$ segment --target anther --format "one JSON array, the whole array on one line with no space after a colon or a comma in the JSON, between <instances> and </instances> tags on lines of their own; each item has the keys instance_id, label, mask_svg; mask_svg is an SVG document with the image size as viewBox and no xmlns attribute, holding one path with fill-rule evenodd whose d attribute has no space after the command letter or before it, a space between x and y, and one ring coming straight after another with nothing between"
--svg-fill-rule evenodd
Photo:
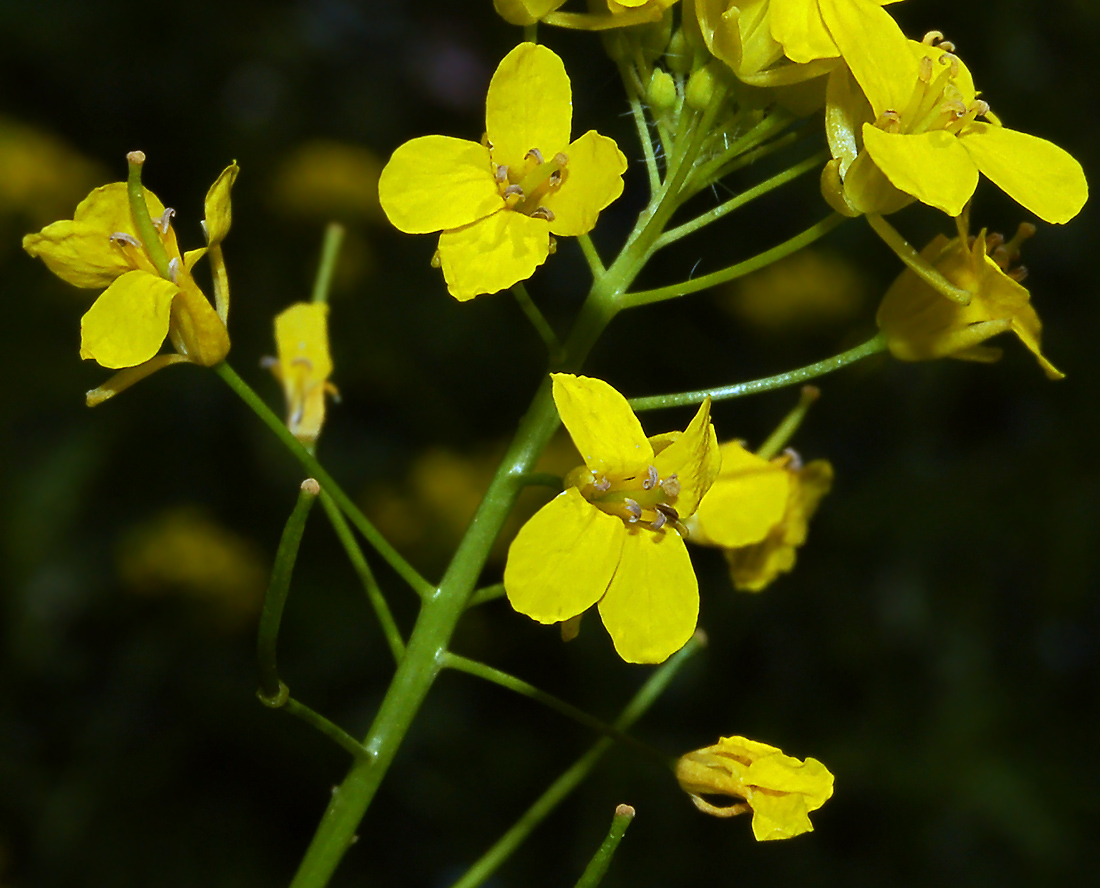
<instances>
[{"instance_id":1,"label":"anther","mask_svg":"<svg viewBox=\"0 0 1100 888\"><path fill-rule=\"evenodd\" d=\"M525 159L534 159L537 164L541 165L544 161L541 151L537 148L531 148L525 156Z\"/></svg>"},{"instance_id":2,"label":"anther","mask_svg":"<svg viewBox=\"0 0 1100 888\"><path fill-rule=\"evenodd\" d=\"M506 165L498 165L496 169L494 176L497 183L502 183L507 179L509 167Z\"/></svg>"},{"instance_id":3,"label":"anther","mask_svg":"<svg viewBox=\"0 0 1100 888\"><path fill-rule=\"evenodd\" d=\"M931 30L924 35L921 42L926 45L935 46L939 44L939 42L943 40L944 36L943 32L936 30Z\"/></svg>"},{"instance_id":4,"label":"anther","mask_svg":"<svg viewBox=\"0 0 1100 888\"><path fill-rule=\"evenodd\" d=\"M638 521L641 518L642 510L639 504L634 500L630 498L625 498L623 502L623 506L631 515L631 523Z\"/></svg>"},{"instance_id":5,"label":"anther","mask_svg":"<svg viewBox=\"0 0 1100 888\"><path fill-rule=\"evenodd\" d=\"M679 516L677 510L669 504L663 503L657 503L654 507L658 514L670 521L675 522L679 521Z\"/></svg>"},{"instance_id":6,"label":"anther","mask_svg":"<svg viewBox=\"0 0 1100 888\"><path fill-rule=\"evenodd\" d=\"M594 482L593 487L595 491L602 493L610 489L612 483L605 476L601 476L599 480Z\"/></svg>"},{"instance_id":7,"label":"anther","mask_svg":"<svg viewBox=\"0 0 1100 888\"><path fill-rule=\"evenodd\" d=\"M549 187L555 188L561 185L562 175L560 170L556 170L549 176L548 183Z\"/></svg>"},{"instance_id":8,"label":"anther","mask_svg":"<svg viewBox=\"0 0 1100 888\"><path fill-rule=\"evenodd\" d=\"M1007 272L1006 271L1007 276L1018 283L1022 283L1027 277L1029 272L1026 266L1020 265L1015 268Z\"/></svg>"},{"instance_id":9,"label":"anther","mask_svg":"<svg viewBox=\"0 0 1100 888\"><path fill-rule=\"evenodd\" d=\"M656 467L649 465L646 478L642 481L642 486L644 490L651 490L659 482L659 475Z\"/></svg>"},{"instance_id":10,"label":"anther","mask_svg":"<svg viewBox=\"0 0 1100 888\"><path fill-rule=\"evenodd\" d=\"M933 70L932 59L926 56L922 56L919 63L918 77L920 81L927 84L931 81Z\"/></svg>"},{"instance_id":11,"label":"anther","mask_svg":"<svg viewBox=\"0 0 1100 888\"><path fill-rule=\"evenodd\" d=\"M668 519L666 517L661 511L657 511L655 518L649 523L649 527L653 530L660 530L664 525Z\"/></svg>"},{"instance_id":12,"label":"anther","mask_svg":"<svg viewBox=\"0 0 1100 888\"><path fill-rule=\"evenodd\" d=\"M140 248L142 246L139 240L130 234L123 232L115 232L111 234L109 239L112 245L119 246L132 246Z\"/></svg>"},{"instance_id":13,"label":"anther","mask_svg":"<svg viewBox=\"0 0 1100 888\"><path fill-rule=\"evenodd\" d=\"M503 195L506 198L513 196L517 196L522 199L524 195L522 188L518 185L513 184L506 188Z\"/></svg>"},{"instance_id":14,"label":"anther","mask_svg":"<svg viewBox=\"0 0 1100 888\"><path fill-rule=\"evenodd\" d=\"M784 449L783 454L789 458L788 468L793 471L799 471L803 465L802 459L799 453L792 447L788 447Z\"/></svg>"},{"instance_id":15,"label":"anther","mask_svg":"<svg viewBox=\"0 0 1100 888\"><path fill-rule=\"evenodd\" d=\"M568 155L563 152L559 152L553 157L553 162L560 167L566 166L568 162Z\"/></svg>"},{"instance_id":16,"label":"anther","mask_svg":"<svg viewBox=\"0 0 1100 888\"><path fill-rule=\"evenodd\" d=\"M167 234L169 227L171 218L175 215L175 210L171 208L165 208L159 220L154 222L154 226L158 228L162 234Z\"/></svg>"},{"instance_id":17,"label":"anther","mask_svg":"<svg viewBox=\"0 0 1100 888\"><path fill-rule=\"evenodd\" d=\"M681 492L681 486L676 473L672 473L669 477L660 482L660 486L665 495L674 498Z\"/></svg>"},{"instance_id":18,"label":"anther","mask_svg":"<svg viewBox=\"0 0 1100 888\"><path fill-rule=\"evenodd\" d=\"M536 218L543 219L547 221L553 221L555 217L554 213L550 209L540 206L530 213L531 218Z\"/></svg>"},{"instance_id":19,"label":"anther","mask_svg":"<svg viewBox=\"0 0 1100 888\"><path fill-rule=\"evenodd\" d=\"M167 269L168 273L168 279L173 283L177 283L178 273L180 262L178 257L174 257L169 261Z\"/></svg>"}]
</instances>

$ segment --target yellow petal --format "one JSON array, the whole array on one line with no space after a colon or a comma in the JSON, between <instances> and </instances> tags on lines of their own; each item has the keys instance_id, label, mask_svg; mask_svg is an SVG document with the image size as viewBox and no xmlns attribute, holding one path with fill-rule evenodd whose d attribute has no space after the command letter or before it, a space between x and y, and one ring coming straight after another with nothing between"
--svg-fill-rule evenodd
<instances>
[{"instance_id":1,"label":"yellow petal","mask_svg":"<svg viewBox=\"0 0 1100 888\"><path fill-rule=\"evenodd\" d=\"M502 60L491 81L486 100L486 130L495 164L508 166L514 170L522 168L526 154L532 149L538 149L547 160L566 149L569 143L572 110L570 82L561 59L546 47L532 43L520 43Z\"/></svg>"},{"instance_id":2,"label":"yellow petal","mask_svg":"<svg viewBox=\"0 0 1100 888\"><path fill-rule=\"evenodd\" d=\"M745 785L753 787L749 801L753 809L753 833L758 842L788 838L814 830L807 814L821 807L833 792L833 776L818 760L808 757L804 763L778 751L774 754L760 758L752 762L744 778Z\"/></svg>"},{"instance_id":3,"label":"yellow petal","mask_svg":"<svg viewBox=\"0 0 1100 888\"><path fill-rule=\"evenodd\" d=\"M988 123L976 122L967 127L959 141L981 171L1012 198L1048 223L1065 223L1077 215L1087 199L1088 187L1081 165L1067 152L1047 140Z\"/></svg>"},{"instance_id":4,"label":"yellow petal","mask_svg":"<svg viewBox=\"0 0 1100 888\"><path fill-rule=\"evenodd\" d=\"M126 183L112 183L93 190L77 207L73 219L53 223L38 233L24 236L23 247L30 255L41 258L52 272L70 284L80 287L105 287L122 274L135 268L136 248L121 248L111 242L111 234L122 233L136 238L136 230L131 219ZM152 192L146 190L146 199L152 218L159 219L165 208Z\"/></svg>"},{"instance_id":5,"label":"yellow petal","mask_svg":"<svg viewBox=\"0 0 1100 888\"><path fill-rule=\"evenodd\" d=\"M494 7L499 15L511 24L525 26L534 24L542 17L555 10L564 3L564 0L494 0Z\"/></svg>"},{"instance_id":6,"label":"yellow petal","mask_svg":"<svg viewBox=\"0 0 1100 888\"><path fill-rule=\"evenodd\" d=\"M695 512L701 499L711 487L719 473L721 458L715 432L710 420L711 403L709 397L703 403L685 432L657 454L653 463L662 479L676 473L681 487L674 504L681 518L686 518Z\"/></svg>"},{"instance_id":7,"label":"yellow petal","mask_svg":"<svg viewBox=\"0 0 1100 888\"><path fill-rule=\"evenodd\" d=\"M563 423L589 469L597 475L622 476L645 470L653 459L653 450L643 431L640 423L624 397L608 383L598 379L568 374L552 374L554 400Z\"/></svg>"},{"instance_id":8,"label":"yellow petal","mask_svg":"<svg viewBox=\"0 0 1100 888\"><path fill-rule=\"evenodd\" d=\"M181 272L179 278L179 292L172 305L169 334L176 349L190 360L203 366L213 366L223 360L228 352L230 343L226 326L214 308L189 275Z\"/></svg>"},{"instance_id":9,"label":"yellow petal","mask_svg":"<svg viewBox=\"0 0 1100 888\"><path fill-rule=\"evenodd\" d=\"M122 275L104 291L83 317L81 323L81 357L94 360L102 366L113 369L132 367L151 359L160 348L168 332L171 303L180 290L175 284L143 271L135 270Z\"/></svg>"},{"instance_id":10,"label":"yellow petal","mask_svg":"<svg viewBox=\"0 0 1100 888\"><path fill-rule=\"evenodd\" d=\"M477 143L441 135L432 135L414 139L398 147L382 171L378 185L381 206L392 224L404 233L426 233L468 225L501 209L505 205L493 177L487 148Z\"/></svg>"},{"instance_id":11,"label":"yellow petal","mask_svg":"<svg viewBox=\"0 0 1100 888\"><path fill-rule=\"evenodd\" d=\"M288 428L300 441L313 442L318 438L324 421L325 411L326 381L332 370L327 327L328 304L314 303L295 303L275 317L275 334L279 364L279 376L284 386L288 413Z\"/></svg>"},{"instance_id":12,"label":"yellow petal","mask_svg":"<svg viewBox=\"0 0 1100 888\"><path fill-rule=\"evenodd\" d=\"M555 215L550 224L550 230L554 235L575 236L587 233L595 226L599 213L623 193L623 174L627 165L626 159L613 140L590 130L568 146L568 161L559 190L545 196L541 203Z\"/></svg>"},{"instance_id":13,"label":"yellow petal","mask_svg":"<svg viewBox=\"0 0 1100 888\"><path fill-rule=\"evenodd\" d=\"M830 35L821 16L816 0L770 0L770 27L772 36L783 46L786 56L795 62L804 63L817 59L833 58L839 55L839 50Z\"/></svg>"},{"instance_id":14,"label":"yellow petal","mask_svg":"<svg viewBox=\"0 0 1100 888\"><path fill-rule=\"evenodd\" d=\"M978 171L974 161L955 135L943 130L937 130L911 135L886 132L866 123L863 128L864 144L871 159L897 189L952 216L959 216L977 187Z\"/></svg>"},{"instance_id":15,"label":"yellow petal","mask_svg":"<svg viewBox=\"0 0 1100 888\"><path fill-rule=\"evenodd\" d=\"M233 163L222 172L207 192L204 205L204 223L208 245L213 246L221 243L227 235L231 225L231 208L230 191L239 172L237 164Z\"/></svg>"},{"instance_id":16,"label":"yellow petal","mask_svg":"<svg viewBox=\"0 0 1100 888\"><path fill-rule=\"evenodd\" d=\"M440 236L438 250L443 272L450 294L461 302L479 295L497 292L530 277L549 255L549 231L545 220L532 218L511 210L502 210L463 227L443 232Z\"/></svg>"},{"instance_id":17,"label":"yellow petal","mask_svg":"<svg viewBox=\"0 0 1100 888\"><path fill-rule=\"evenodd\" d=\"M635 663L661 663L686 644L694 632L697 624L699 600L697 580L684 542L674 530L655 532L642 528L632 528L625 531L619 565L599 606L600 615L618 653L625 661Z\"/></svg>"},{"instance_id":18,"label":"yellow petal","mask_svg":"<svg viewBox=\"0 0 1100 888\"><path fill-rule=\"evenodd\" d=\"M729 548L741 547L761 541L784 516L791 485L790 474L780 466L763 459L747 450L738 442L732 441L721 445L721 470L717 480L702 499L695 516L702 542ZM697 538L693 529L692 539Z\"/></svg>"},{"instance_id":19,"label":"yellow petal","mask_svg":"<svg viewBox=\"0 0 1100 888\"><path fill-rule=\"evenodd\" d=\"M871 104L876 118L889 109L900 111L906 107L917 83L918 71L906 37L891 16L872 0L819 0L821 15L836 45Z\"/></svg>"},{"instance_id":20,"label":"yellow petal","mask_svg":"<svg viewBox=\"0 0 1100 888\"><path fill-rule=\"evenodd\" d=\"M576 488L569 488L540 509L520 530L510 546L503 579L508 598L514 609L542 623L560 622L582 613L603 595L619 563L626 529L622 521L601 511L582 498Z\"/></svg>"}]
</instances>

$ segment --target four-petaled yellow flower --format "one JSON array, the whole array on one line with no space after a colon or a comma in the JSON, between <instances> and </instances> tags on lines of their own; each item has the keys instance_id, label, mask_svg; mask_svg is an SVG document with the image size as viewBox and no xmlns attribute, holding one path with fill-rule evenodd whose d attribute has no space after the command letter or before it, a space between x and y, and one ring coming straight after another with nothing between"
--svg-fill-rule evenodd
<instances>
[{"instance_id":1,"label":"four-petaled yellow flower","mask_svg":"<svg viewBox=\"0 0 1100 888\"><path fill-rule=\"evenodd\" d=\"M682 521L690 517L719 471L719 454L707 400L686 429L647 439L638 420L624 397L602 380L555 373L552 392L562 421L586 463L566 475L566 489L525 523L511 545L504 574L505 590L514 609L544 624L570 620L598 602L600 615L619 655L628 662L657 664L682 647L695 631L698 613L698 583L682 537Z\"/></svg>"},{"instance_id":2,"label":"four-petaled yellow flower","mask_svg":"<svg viewBox=\"0 0 1100 888\"><path fill-rule=\"evenodd\" d=\"M933 31L924 42L908 41L892 17L870 0L819 0L825 20L850 69L838 68L831 74L827 92L826 127L833 158L822 175L823 193L836 210L851 215L894 212L914 198L956 217L976 190L980 171L1016 201L1047 222L1062 223L1074 217L1087 199L1087 184L1080 164L1062 149L1045 140L1004 127L978 96L970 74L949 43L932 44L943 36Z\"/></svg>"},{"instance_id":3,"label":"four-petaled yellow flower","mask_svg":"<svg viewBox=\"0 0 1100 888\"><path fill-rule=\"evenodd\" d=\"M275 317L275 334L278 358L268 359L270 368L283 385L287 404L287 427L304 444L311 445L318 439L325 417L325 395L336 395L336 388L327 380L333 368L329 350L327 320L328 306L325 302L295 303Z\"/></svg>"},{"instance_id":4,"label":"four-petaled yellow flower","mask_svg":"<svg viewBox=\"0 0 1100 888\"><path fill-rule=\"evenodd\" d=\"M1064 377L1040 352L1041 323L1029 301L1029 291L1018 282L1023 275L1008 268L1019 257L1019 244L1034 232L1034 227L1024 224L1010 243L1004 243L1000 235L987 236L983 229L977 237L967 237L964 229L953 240L939 234L920 254L950 281L972 293L971 304L964 306L945 298L907 269L893 282L877 312L877 324L886 336L890 352L900 360L917 361L948 357L987 362L999 360L1001 349L982 345L988 338L1012 330L1036 358L1050 380Z\"/></svg>"},{"instance_id":5,"label":"four-petaled yellow flower","mask_svg":"<svg viewBox=\"0 0 1100 888\"><path fill-rule=\"evenodd\" d=\"M208 246L181 254L172 224L173 209L167 209L151 191L143 190L154 233L167 259L166 277L158 270L132 214L127 183L119 182L97 188L77 206L73 219L56 222L23 239L24 250L42 259L50 270L70 284L85 288L107 287L81 320L81 358L93 359L103 367L123 370L104 385L88 394L89 405L96 404L167 364L187 361L210 367L226 357L230 344L225 322L228 304L220 305L216 311L190 274L195 262L209 251L215 251L228 232L231 219L230 190L239 169L234 163L223 171L206 195L204 224ZM165 339L169 337L177 353L157 355Z\"/></svg>"},{"instance_id":6,"label":"four-petaled yellow flower","mask_svg":"<svg viewBox=\"0 0 1100 888\"><path fill-rule=\"evenodd\" d=\"M689 794L699 811L721 817L730 817L752 810L752 831L758 841L783 839L814 830L807 814L819 808L832 796L834 777L822 763L812 757L802 761L787 755L775 747L739 736L720 738L719 743L681 756L676 767L676 775L682 789ZM716 806L703 799L704 795L722 795L745 800L728 806Z\"/></svg>"},{"instance_id":7,"label":"four-petaled yellow flower","mask_svg":"<svg viewBox=\"0 0 1100 888\"><path fill-rule=\"evenodd\" d=\"M491 80L486 101L486 138L481 144L441 135L420 137L398 147L382 172L379 187L380 203L392 223L404 233L428 233L441 230L437 254L450 293L460 301L504 289L528 278L550 253L552 235L575 236L587 233L595 226L598 214L621 194L626 161L613 140L590 131L570 143L572 108L570 82L560 58L546 47L522 42L503 59Z\"/></svg>"},{"instance_id":8,"label":"four-petaled yellow flower","mask_svg":"<svg viewBox=\"0 0 1100 888\"><path fill-rule=\"evenodd\" d=\"M831 465L826 460L816 460L803 466L791 450L769 461L748 451L737 441L721 444L721 471L693 517L686 522L690 542L723 548L735 589L754 592L765 589L779 574L793 570L797 550L807 539L809 521L821 500L831 487L833 476Z\"/></svg>"}]
</instances>

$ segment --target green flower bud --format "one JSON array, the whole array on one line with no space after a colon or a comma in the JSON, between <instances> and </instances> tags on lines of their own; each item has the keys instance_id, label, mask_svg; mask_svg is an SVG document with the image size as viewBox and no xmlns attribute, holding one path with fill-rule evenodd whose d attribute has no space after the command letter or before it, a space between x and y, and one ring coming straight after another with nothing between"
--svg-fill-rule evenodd
<instances>
[{"instance_id":1,"label":"green flower bud","mask_svg":"<svg viewBox=\"0 0 1100 888\"><path fill-rule=\"evenodd\" d=\"M678 95L674 79L669 73L660 69L654 69L647 87L646 101L649 106L656 111L665 111L674 107L678 98Z\"/></svg>"}]
</instances>

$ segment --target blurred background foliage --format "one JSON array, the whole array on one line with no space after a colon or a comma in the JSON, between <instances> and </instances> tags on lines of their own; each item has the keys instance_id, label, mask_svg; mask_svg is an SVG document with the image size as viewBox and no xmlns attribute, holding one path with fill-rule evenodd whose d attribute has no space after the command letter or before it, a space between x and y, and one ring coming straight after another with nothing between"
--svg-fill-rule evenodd
<instances>
[{"instance_id":1,"label":"blurred background foliage","mask_svg":"<svg viewBox=\"0 0 1100 888\"><path fill-rule=\"evenodd\" d=\"M253 628L266 571L301 478L293 461L214 375L189 366L166 370L91 413L81 399L106 373L77 359L79 319L89 300L21 253L20 235L65 217L92 185L123 178L127 150L147 152L146 184L175 209L182 246L196 247L205 188L232 158L241 164L227 254L233 290L231 362L275 405L280 391L258 362L273 350L272 316L309 292L325 221L339 218L350 230L332 301L334 380L342 392L321 442L320 457L428 576L438 575L544 365L540 344L507 294L456 304L429 263L434 239L401 237L381 221L371 181L394 146L425 132L479 138L485 85L497 61L521 35L494 17L489 1L295 0L139 4L123 0L0 0L0 279L5 305L0 522L0 886L268 886L286 882L347 762L323 737L254 699ZM811 836L756 847L746 822L698 815L668 776L627 752L616 753L495 878L493 885L571 885L621 801L639 809L606 885L970 885L1080 884L1095 877L1100 683L1098 523L1095 206L1062 230L1043 226L1024 252L1047 354L1069 377L1052 385L1015 340L999 365L864 363L821 381L823 395L794 443L806 458L830 458L838 476L792 573L758 596L732 592L718 552L697 551L709 645L637 729L640 736L675 754L739 732L827 762L838 783ZM447 886L591 740L585 731L497 688L451 674L435 689L334 883ZM843 350L871 333L876 300L900 267L859 221L846 224L807 255L724 292L696 296L618 318L587 366L632 396L776 373ZM1094 110L1100 7L1092 0L911 1L891 8L912 35L943 29L1006 124L1056 140L1096 174L1100 130ZM392 669L379 631L319 509L308 528L281 639L281 668L295 695L358 734L365 731ZM570 646L497 601L468 615L455 648L517 674L610 718L649 671L618 662L595 619ZM778 241L826 214L811 175L661 257L645 280L658 284L719 267ZM641 204L644 179L617 77L592 36L542 30L575 79L575 127L616 135L632 163L627 196L605 213L595 241L609 255ZM568 241L529 285L538 303L563 328L584 295L584 265ZM790 391L725 403L715 409L720 435L759 444L797 397ZM974 209L974 224L1012 233L1023 211L984 184ZM894 220L918 244L951 223L916 206ZM414 613L410 595L379 569L405 627ZM674 410L644 418L652 432L684 425Z\"/></svg>"}]
</instances>

